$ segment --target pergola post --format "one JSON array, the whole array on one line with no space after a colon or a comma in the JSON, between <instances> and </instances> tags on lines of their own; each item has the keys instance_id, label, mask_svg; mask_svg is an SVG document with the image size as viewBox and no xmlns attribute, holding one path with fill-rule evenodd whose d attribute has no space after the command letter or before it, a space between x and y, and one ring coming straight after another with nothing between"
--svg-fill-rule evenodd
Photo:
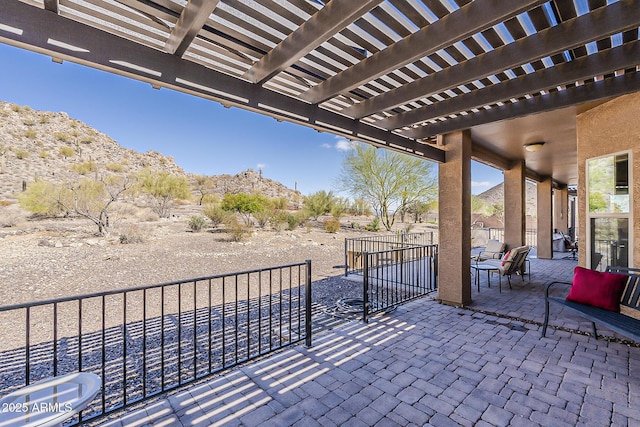
<instances>
[{"instance_id":1,"label":"pergola post","mask_svg":"<svg viewBox=\"0 0 640 427\"><path fill-rule=\"evenodd\" d=\"M537 183L537 257L543 259L553 259L553 225L552 221L553 211L552 205L553 197L552 179L550 177Z\"/></svg>"},{"instance_id":2,"label":"pergola post","mask_svg":"<svg viewBox=\"0 0 640 427\"><path fill-rule=\"evenodd\" d=\"M525 162L523 160L513 162L510 169L504 171L504 211L505 241L509 249L524 245L525 241Z\"/></svg>"},{"instance_id":3,"label":"pergola post","mask_svg":"<svg viewBox=\"0 0 640 427\"><path fill-rule=\"evenodd\" d=\"M471 155L472 145L470 131L462 131L440 136L438 140L440 147L445 150L446 162L439 165L439 268L438 299L447 304L456 305L465 305L471 303L471 275L470 271L471 229Z\"/></svg>"}]
</instances>

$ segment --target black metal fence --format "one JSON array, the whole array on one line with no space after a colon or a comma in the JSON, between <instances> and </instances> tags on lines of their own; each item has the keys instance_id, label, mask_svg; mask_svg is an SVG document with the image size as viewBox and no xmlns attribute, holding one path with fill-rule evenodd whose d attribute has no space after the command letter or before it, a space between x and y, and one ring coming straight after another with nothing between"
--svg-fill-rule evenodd
<instances>
[{"instance_id":1,"label":"black metal fence","mask_svg":"<svg viewBox=\"0 0 640 427\"><path fill-rule=\"evenodd\" d=\"M375 313L386 311L398 305L437 290L437 263L438 245L421 245L373 252L365 252L363 256L363 306L363 320L367 323L368 316Z\"/></svg>"},{"instance_id":2,"label":"black metal fence","mask_svg":"<svg viewBox=\"0 0 640 427\"><path fill-rule=\"evenodd\" d=\"M430 245L434 244L433 232L424 232L422 233L400 233L345 239L345 249L344 253L345 261L345 276L354 273L362 272L364 267L364 260L363 253L370 252L384 251L392 249Z\"/></svg>"},{"instance_id":3,"label":"black metal fence","mask_svg":"<svg viewBox=\"0 0 640 427\"><path fill-rule=\"evenodd\" d=\"M134 288L18 305L0 307L0 389L4 394L44 378L79 371L93 372L102 378L102 391L84 412L75 417L72 424L98 417L149 397L304 340L307 346L311 346L311 261L300 263Z\"/></svg>"},{"instance_id":4,"label":"black metal fence","mask_svg":"<svg viewBox=\"0 0 640 427\"><path fill-rule=\"evenodd\" d=\"M486 246L487 240L497 240L504 243L504 228L497 228L491 227L489 228L474 228L472 231L473 246ZM537 246L537 229L525 229L525 244L529 246Z\"/></svg>"}]
</instances>

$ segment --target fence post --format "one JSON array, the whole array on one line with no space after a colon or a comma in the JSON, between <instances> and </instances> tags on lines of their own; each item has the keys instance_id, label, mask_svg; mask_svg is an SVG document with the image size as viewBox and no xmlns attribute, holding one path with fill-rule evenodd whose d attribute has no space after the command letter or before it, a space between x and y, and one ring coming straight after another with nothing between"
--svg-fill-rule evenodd
<instances>
[{"instance_id":1,"label":"fence post","mask_svg":"<svg viewBox=\"0 0 640 427\"><path fill-rule=\"evenodd\" d=\"M312 347L312 304L311 275L311 260L309 259L305 261L306 265L306 277L307 283L305 289L305 347Z\"/></svg>"},{"instance_id":2,"label":"fence post","mask_svg":"<svg viewBox=\"0 0 640 427\"><path fill-rule=\"evenodd\" d=\"M345 272L345 277L348 276L349 265L348 258L348 239L345 238L344 250Z\"/></svg>"},{"instance_id":3,"label":"fence post","mask_svg":"<svg viewBox=\"0 0 640 427\"><path fill-rule=\"evenodd\" d=\"M368 308L369 302L368 298L369 276L369 257L368 259L369 253L367 252L363 252L363 312L363 322L368 323Z\"/></svg>"}]
</instances>

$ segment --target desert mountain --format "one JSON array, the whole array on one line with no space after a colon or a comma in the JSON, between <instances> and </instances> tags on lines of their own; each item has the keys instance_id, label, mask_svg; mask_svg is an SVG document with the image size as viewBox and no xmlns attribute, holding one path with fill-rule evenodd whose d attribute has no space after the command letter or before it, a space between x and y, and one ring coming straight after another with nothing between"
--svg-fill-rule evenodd
<instances>
[{"instance_id":1,"label":"desert mountain","mask_svg":"<svg viewBox=\"0 0 640 427\"><path fill-rule=\"evenodd\" d=\"M157 152L140 153L123 147L110 137L63 112L47 112L0 101L0 200L15 200L17 194L38 178L54 182L78 180L82 175L91 176L105 173L114 174L134 174L145 167L187 177L195 183L196 175L188 174L169 157ZM234 175L224 175L212 176L209 192L221 195L225 193L259 192L268 197L283 197L294 203L298 203L301 197L299 192L290 189L278 182L264 177L250 170Z\"/></svg>"},{"instance_id":2,"label":"desert mountain","mask_svg":"<svg viewBox=\"0 0 640 427\"><path fill-rule=\"evenodd\" d=\"M477 195L477 197L485 202L489 205L504 204L504 183L501 183ZM532 216L536 216L537 197L536 193L537 189L534 183L527 181L525 189L526 193L526 214Z\"/></svg>"}]
</instances>

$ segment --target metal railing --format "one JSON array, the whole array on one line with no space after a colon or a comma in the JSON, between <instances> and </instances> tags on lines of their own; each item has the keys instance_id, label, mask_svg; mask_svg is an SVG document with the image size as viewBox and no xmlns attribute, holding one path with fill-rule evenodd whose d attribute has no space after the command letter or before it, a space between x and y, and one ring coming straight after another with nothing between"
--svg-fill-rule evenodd
<instances>
[{"instance_id":1,"label":"metal railing","mask_svg":"<svg viewBox=\"0 0 640 427\"><path fill-rule=\"evenodd\" d=\"M488 227L490 228L472 228L472 234L473 246L486 246L487 240L497 240L504 243L504 228ZM525 229L525 244L533 247L537 246L537 229Z\"/></svg>"},{"instance_id":2,"label":"metal railing","mask_svg":"<svg viewBox=\"0 0 640 427\"><path fill-rule=\"evenodd\" d=\"M370 315L380 312L387 311L398 305L423 296L437 290L437 263L438 245L421 245L373 252L365 252L363 256L363 319L366 323Z\"/></svg>"},{"instance_id":3,"label":"metal railing","mask_svg":"<svg viewBox=\"0 0 640 427\"><path fill-rule=\"evenodd\" d=\"M362 255L366 252L374 252L407 247L430 245L434 244L433 232L425 232L421 233L400 233L352 238L345 239L345 248L344 252L345 266L345 276L354 273L362 272L364 259Z\"/></svg>"},{"instance_id":4,"label":"metal railing","mask_svg":"<svg viewBox=\"0 0 640 427\"><path fill-rule=\"evenodd\" d=\"M304 340L311 347L311 261L300 263L167 283L24 304L0 307L0 369L0 390L5 394L44 378L79 371L93 372L103 378L101 391L85 410L74 418L72 424L96 418L150 397ZM25 345L13 349L21 341Z\"/></svg>"}]
</instances>

